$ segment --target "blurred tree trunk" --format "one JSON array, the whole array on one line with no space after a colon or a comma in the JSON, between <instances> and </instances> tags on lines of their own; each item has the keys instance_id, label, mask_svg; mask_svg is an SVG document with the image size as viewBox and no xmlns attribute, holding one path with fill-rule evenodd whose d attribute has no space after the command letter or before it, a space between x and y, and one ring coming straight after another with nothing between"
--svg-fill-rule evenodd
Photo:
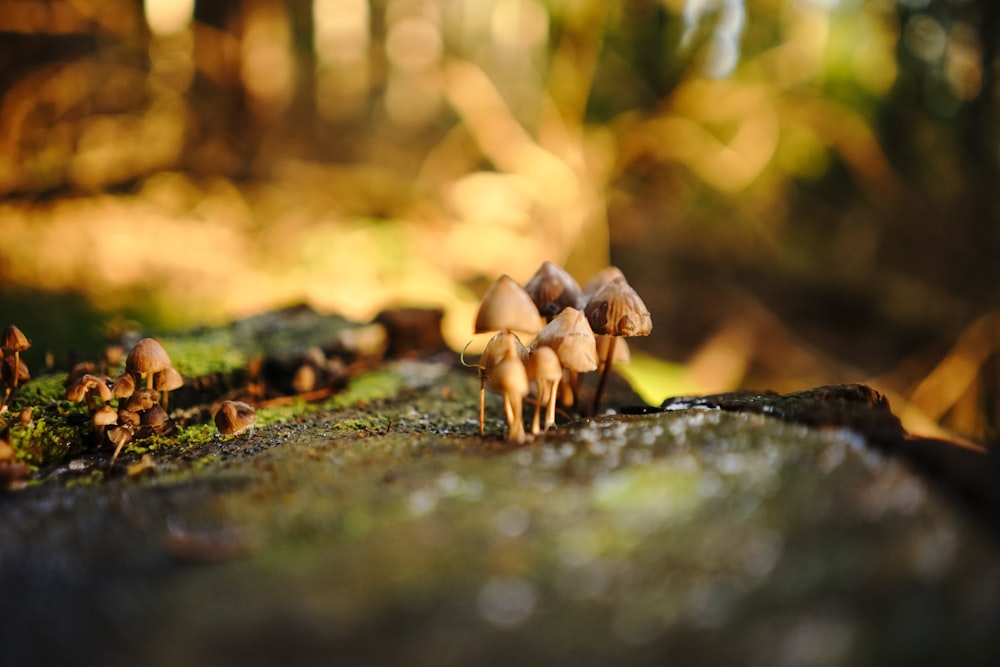
<instances>
[{"instance_id":1,"label":"blurred tree trunk","mask_svg":"<svg viewBox=\"0 0 1000 667\"><path fill-rule=\"evenodd\" d=\"M196 0L193 13L194 55L197 71L190 93L196 128L187 148L185 161L190 169L197 173L223 173L238 177L246 176L258 145L241 76L241 22L243 7L243 0Z\"/></svg>"}]
</instances>

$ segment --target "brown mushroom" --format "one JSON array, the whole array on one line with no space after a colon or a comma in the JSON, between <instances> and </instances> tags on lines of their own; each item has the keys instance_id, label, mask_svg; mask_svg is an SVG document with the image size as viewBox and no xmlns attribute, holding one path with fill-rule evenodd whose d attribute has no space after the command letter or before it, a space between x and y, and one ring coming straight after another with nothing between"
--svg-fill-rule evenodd
<instances>
[{"instance_id":1,"label":"brown mushroom","mask_svg":"<svg viewBox=\"0 0 1000 667\"><path fill-rule=\"evenodd\" d=\"M132 375L126 372L116 378L112 386L112 397L118 399L126 399L130 397L134 394L136 388L135 381Z\"/></svg>"},{"instance_id":2,"label":"brown mushroom","mask_svg":"<svg viewBox=\"0 0 1000 667\"><path fill-rule=\"evenodd\" d=\"M525 432L522 414L522 404L524 397L528 394L529 386L527 373L518 349L515 343L516 337L512 335L505 339L505 351L501 361L494 366L490 371L488 382L491 389L503 395L505 414L508 425L507 439L518 442L523 442L525 438Z\"/></svg>"},{"instance_id":3,"label":"brown mushroom","mask_svg":"<svg viewBox=\"0 0 1000 667\"><path fill-rule=\"evenodd\" d=\"M85 374L75 379L67 388L66 399L72 402L80 402L85 400L90 411L94 412L100 407L96 401L97 397L102 401L101 405L112 399L112 392L102 377L90 374Z\"/></svg>"},{"instance_id":4,"label":"brown mushroom","mask_svg":"<svg viewBox=\"0 0 1000 667\"><path fill-rule=\"evenodd\" d=\"M153 382L154 388L160 392L160 403L165 409L168 406L169 392L179 388L183 386L184 382L182 375L174 367L170 366L165 369L156 373Z\"/></svg>"},{"instance_id":5,"label":"brown mushroom","mask_svg":"<svg viewBox=\"0 0 1000 667\"><path fill-rule=\"evenodd\" d=\"M569 406L574 404L577 387L577 377L579 373L589 372L598 369L598 357L595 341L595 336L584 314L575 308L567 307L539 332L531 347L546 346L552 348L557 354L561 363L569 377L565 387L569 388L563 392L563 404Z\"/></svg>"},{"instance_id":6,"label":"brown mushroom","mask_svg":"<svg viewBox=\"0 0 1000 667\"><path fill-rule=\"evenodd\" d=\"M169 356L160 342L152 338L144 338L138 342L128 355L126 359L126 370L142 379L146 379L146 389L153 389L154 375L172 366Z\"/></svg>"},{"instance_id":7,"label":"brown mushroom","mask_svg":"<svg viewBox=\"0 0 1000 667\"><path fill-rule=\"evenodd\" d=\"M517 282L505 274L496 280L484 295L480 304L475 321L474 333L484 333L502 330L509 330L535 334L541 329L541 319L539 311L531 297Z\"/></svg>"},{"instance_id":8,"label":"brown mushroom","mask_svg":"<svg viewBox=\"0 0 1000 667\"><path fill-rule=\"evenodd\" d=\"M546 406L545 430L555 424L555 410L558 386L563 376L563 368L556 353L552 348L545 346L539 346L530 351L526 368L527 376L536 382L537 390L537 400L532 421L532 434L538 434L540 430L540 414L542 404Z\"/></svg>"},{"instance_id":9,"label":"brown mushroom","mask_svg":"<svg viewBox=\"0 0 1000 667\"><path fill-rule=\"evenodd\" d=\"M109 466L109 470L112 468L122 448L132 440L134 435L131 427L122 425L109 427L106 432L106 437L115 447Z\"/></svg>"},{"instance_id":10,"label":"brown mushroom","mask_svg":"<svg viewBox=\"0 0 1000 667\"><path fill-rule=\"evenodd\" d=\"M582 308L582 289L564 268L546 260L526 284L524 288L532 299L541 315L549 322L567 307Z\"/></svg>"},{"instance_id":11,"label":"brown mushroom","mask_svg":"<svg viewBox=\"0 0 1000 667\"><path fill-rule=\"evenodd\" d=\"M594 398L591 413L596 414L600 399L614 360L615 344L618 337L644 336L649 334L652 328L651 316L643 301L622 276L609 281L591 298L585 309L585 313L592 329L595 334L611 336L608 343L608 349Z\"/></svg>"},{"instance_id":12,"label":"brown mushroom","mask_svg":"<svg viewBox=\"0 0 1000 667\"><path fill-rule=\"evenodd\" d=\"M487 344L476 367L481 382L479 396L479 434L484 435L485 405L485 388L494 368L503 360L507 353L508 345L513 345L519 357L523 358L527 356L527 351L516 334L509 330L503 330L494 335ZM465 363L463 351L463 364Z\"/></svg>"},{"instance_id":13,"label":"brown mushroom","mask_svg":"<svg viewBox=\"0 0 1000 667\"><path fill-rule=\"evenodd\" d=\"M221 403L214 417L214 421L219 432L224 435L236 435L252 428L256 420L256 413L254 408L246 402L227 400Z\"/></svg>"}]
</instances>

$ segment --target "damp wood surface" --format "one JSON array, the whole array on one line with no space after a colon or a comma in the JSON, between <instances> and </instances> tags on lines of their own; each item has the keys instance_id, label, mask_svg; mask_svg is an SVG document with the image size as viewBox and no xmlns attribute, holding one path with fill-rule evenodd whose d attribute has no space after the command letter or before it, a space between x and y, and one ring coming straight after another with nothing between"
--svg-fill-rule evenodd
<instances>
[{"instance_id":1,"label":"damp wood surface","mask_svg":"<svg viewBox=\"0 0 1000 667\"><path fill-rule=\"evenodd\" d=\"M499 397L488 397L486 436L477 435L478 378L449 352L385 361L351 375L340 389L319 401L294 400L262 410L254 432L219 438L204 422L181 426L175 435L128 448L115 472L107 473L108 452L81 444L65 457L38 468L26 489L0 494L0 639L11 664L193 665L346 664L767 664L995 664L1000 655L1000 561L988 485L996 461L989 455L906 435L875 393L854 385L783 397L764 393L671 399L662 406L645 406L620 382L611 384L611 413L593 418L559 416L558 427L522 446L507 442ZM200 364L223 383L256 351L230 330L202 332L232 364L184 359L200 347L193 341L182 355L168 344L177 366ZM287 337L268 350L293 357L308 337ZM52 380L42 380L18 399L25 400ZM154 465L127 472L147 454Z\"/></svg>"}]
</instances>

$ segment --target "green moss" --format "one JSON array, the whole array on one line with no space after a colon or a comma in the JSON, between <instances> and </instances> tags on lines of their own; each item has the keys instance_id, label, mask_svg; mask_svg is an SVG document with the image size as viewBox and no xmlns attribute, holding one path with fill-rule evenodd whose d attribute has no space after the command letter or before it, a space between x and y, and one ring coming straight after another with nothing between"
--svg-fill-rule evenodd
<instances>
[{"instance_id":1,"label":"green moss","mask_svg":"<svg viewBox=\"0 0 1000 667\"><path fill-rule=\"evenodd\" d=\"M387 370L376 370L354 378L343 392L336 394L322 404L324 409L340 409L362 403L367 403L395 396L405 384L398 373Z\"/></svg>"},{"instance_id":2,"label":"green moss","mask_svg":"<svg viewBox=\"0 0 1000 667\"><path fill-rule=\"evenodd\" d=\"M175 367L186 378L199 377L217 374L226 374L244 368L248 361L248 356L236 345L232 333L227 329L216 330L201 332L196 335L182 336L168 336L160 338Z\"/></svg>"}]
</instances>

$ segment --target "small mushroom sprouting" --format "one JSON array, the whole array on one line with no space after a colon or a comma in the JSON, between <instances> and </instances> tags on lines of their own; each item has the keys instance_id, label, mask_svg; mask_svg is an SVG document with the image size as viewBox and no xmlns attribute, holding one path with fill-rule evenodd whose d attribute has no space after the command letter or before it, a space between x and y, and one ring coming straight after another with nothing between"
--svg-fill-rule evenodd
<instances>
[{"instance_id":1,"label":"small mushroom sprouting","mask_svg":"<svg viewBox=\"0 0 1000 667\"><path fill-rule=\"evenodd\" d=\"M557 355L559 362L569 376L567 384L571 390L568 395L564 394L563 405L572 405L576 388L576 379L578 374L598 369L598 357L596 347L595 336L584 314L575 308L567 307L540 331L530 348L548 347L553 349ZM547 420L546 429L554 423L554 413L555 397L550 397L551 404L552 423Z\"/></svg>"},{"instance_id":2,"label":"small mushroom sprouting","mask_svg":"<svg viewBox=\"0 0 1000 667\"><path fill-rule=\"evenodd\" d=\"M611 336L595 394L590 414L596 414L602 394L614 360L615 346L618 337L646 336L650 333L652 326L651 316L643 301L623 277L615 277L609 281L592 296L586 305L585 314L595 334Z\"/></svg>"},{"instance_id":3,"label":"small mushroom sprouting","mask_svg":"<svg viewBox=\"0 0 1000 667\"><path fill-rule=\"evenodd\" d=\"M582 307L583 294L579 285L566 270L549 261L545 261L525 286L524 290L529 294L541 315L549 322L567 307L578 308Z\"/></svg>"},{"instance_id":4,"label":"small mushroom sprouting","mask_svg":"<svg viewBox=\"0 0 1000 667\"><path fill-rule=\"evenodd\" d=\"M514 331L532 334L537 333L541 328L541 317L531 297L516 281L504 274L493 283L481 300L474 325L474 333L478 334L498 331L504 334L514 335ZM489 345L498 339L495 335L484 351L478 369L481 382L479 397L479 434L483 436L484 430L485 390L488 377L488 370L494 365L488 358ZM505 347L494 348L494 353L502 357ZM521 341L515 337L519 346Z\"/></svg>"},{"instance_id":5,"label":"small mushroom sprouting","mask_svg":"<svg viewBox=\"0 0 1000 667\"><path fill-rule=\"evenodd\" d=\"M221 403L214 417L214 422L219 432L224 435L237 435L247 430L252 429L256 421L256 411L250 404L240 401L225 400Z\"/></svg>"},{"instance_id":6,"label":"small mushroom sprouting","mask_svg":"<svg viewBox=\"0 0 1000 667\"><path fill-rule=\"evenodd\" d=\"M509 333L503 340L503 354L499 361L489 370L488 381L489 387L503 396L505 414L508 425L507 439L520 443L526 439L522 413L523 401L529 390L528 376L518 346L519 342L515 335Z\"/></svg>"},{"instance_id":7,"label":"small mushroom sprouting","mask_svg":"<svg viewBox=\"0 0 1000 667\"><path fill-rule=\"evenodd\" d=\"M555 424L555 408L557 396L558 386L563 377L563 368L556 353L552 348L545 346L539 346L530 350L525 368L529 378L535 381L537 388L537 399L533 416L531 431L533 435L540 432L540 414L543 403L546 407L545 430Z\"/></svg>"},{"instance_id":8,"label":"small mushroom sprouting","mask_svg":"<svg viewBox=\"0 0 1000 667\"><path fill-rule=\"evenodd\" d=\"M160 392L160 403L165 410L168 406L169 392L179 388L183 386L184 382L182 375L172 365L155 374L153 382L153 388Z\"/></svg>"},{"instance_id":9,"label":"small mushroom sprouting","mask_svg":"<svg viewBox=\"0 0 1000 667\"><path fill-rule=\"evenodd\" d=\"M4 392L0 404L0 411L5 410L11 393L21 384L31 378L27 367L20 358L20 352L27 350L31 347L31 342L17 326L12 324L6 327L0 337L0 348L3 352L3 362L0 371L4 385Z\"/></svg>"}]
</instances>

